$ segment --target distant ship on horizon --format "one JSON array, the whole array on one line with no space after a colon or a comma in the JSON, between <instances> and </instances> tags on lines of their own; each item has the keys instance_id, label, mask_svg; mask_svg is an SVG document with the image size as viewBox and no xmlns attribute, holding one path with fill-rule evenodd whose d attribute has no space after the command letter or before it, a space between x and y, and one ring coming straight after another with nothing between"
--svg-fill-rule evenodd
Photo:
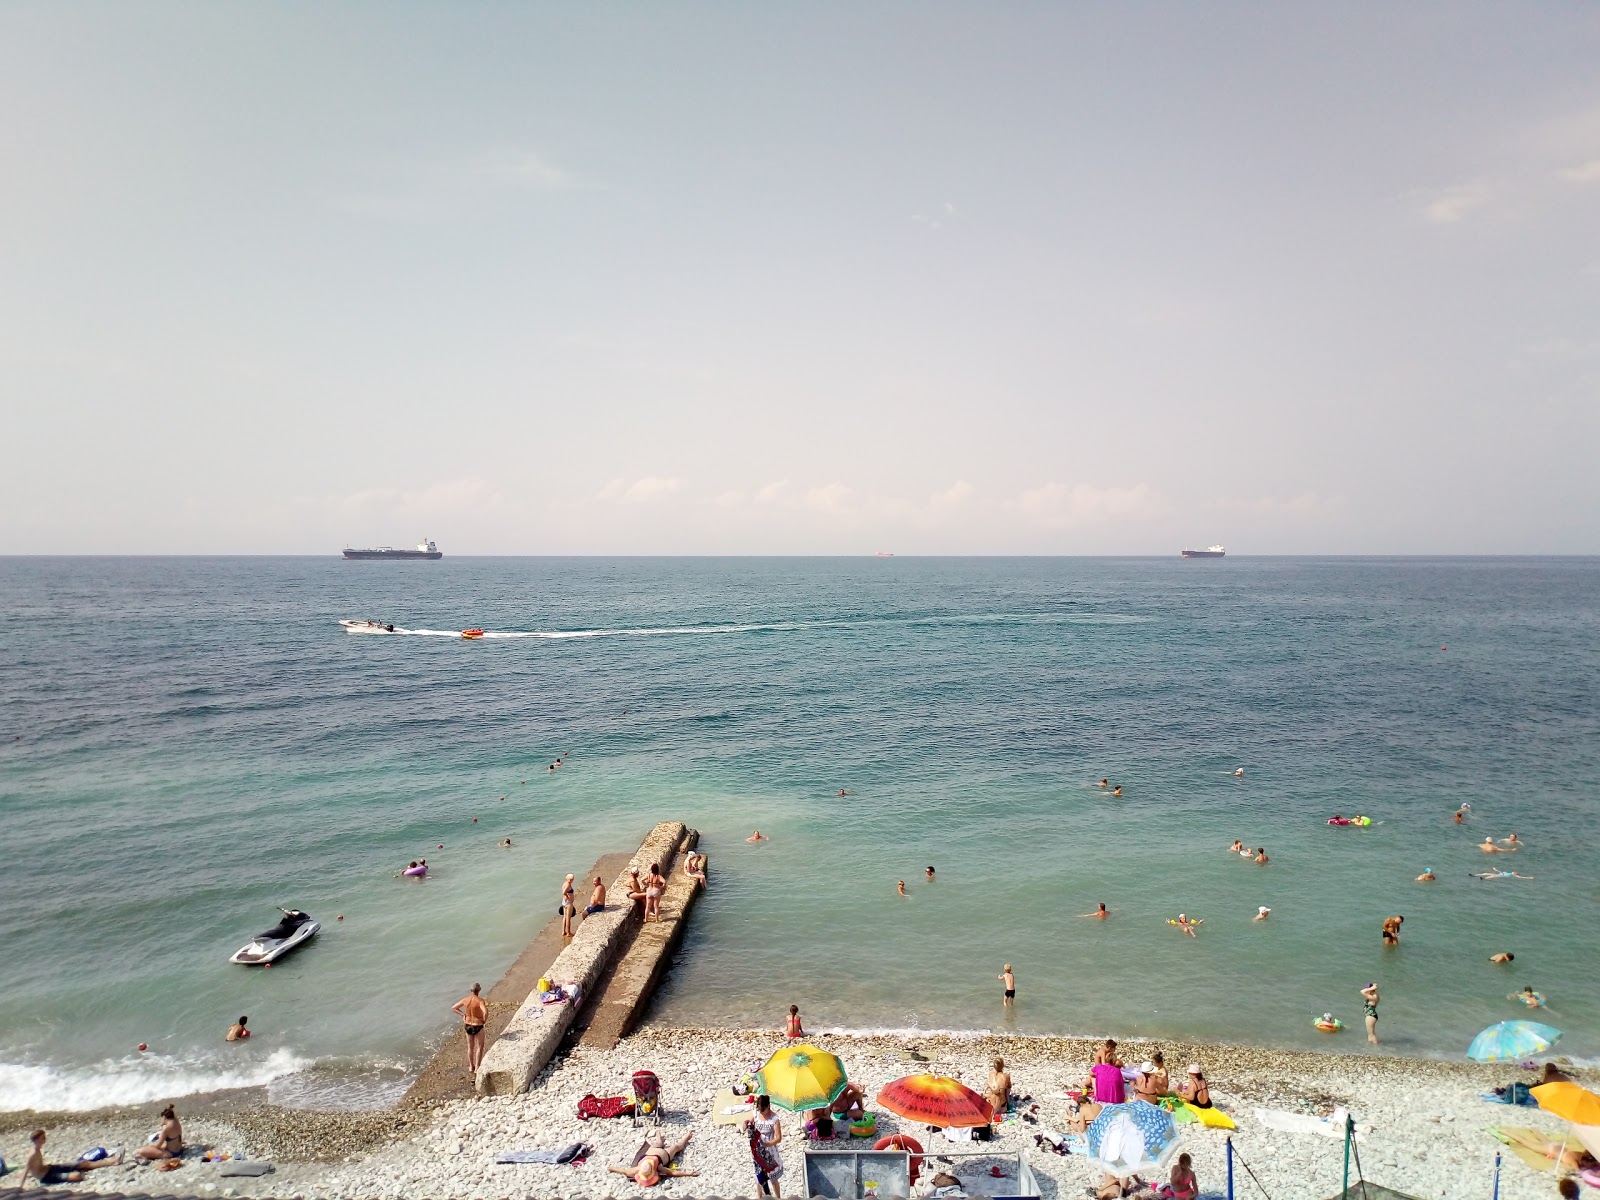
<instances>
[{"instance_id":1,"label":"distant ship on horizon","mask_svg":"<svg viewBox=\"0 0 1600 1200\"><path fill-rule=\"evenodd\" d=\"M438 550L433 540L424 538L415 549L398 549L390 547L366 548L344 548L343 557L348 560L355 559L363 560L414 559L438 560L442 558L442 552Z\"/></svg>"},{"instance_id":2,"label":"distant ship on horizon","mask_svg":"<svg viewBox=\"0 0 1600 1200\"><path fill-rule=\"evenodd\" d=\"M884 558L896 556L893 552L878 551L875 555L877 557Z\"/></svg>"},{"instance_id":3,"label":"distant ship on horizon","mask_svg":"<svg viewBox=\"0 0 1600 1200\"><path fill-rule=\"evenodd\" d=\"M1222 544L1215 544L1203 550L1186 548L1181 551L1181 558L1224 558L1226 553L1225 548Z\"/></svg>"}]
</instances>

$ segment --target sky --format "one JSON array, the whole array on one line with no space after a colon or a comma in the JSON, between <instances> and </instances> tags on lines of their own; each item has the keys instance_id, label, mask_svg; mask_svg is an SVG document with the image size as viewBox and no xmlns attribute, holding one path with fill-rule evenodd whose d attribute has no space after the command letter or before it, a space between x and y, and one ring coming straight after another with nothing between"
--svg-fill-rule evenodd
<instances>
[{"instance_id":1,"label":"sky","mask_svg":"<svg viewBox=\"0 0 1600 1200\"><path fill-rule=\"evenodd\" d=\"M1600 8L1588 3L805 3L110 3L13 0L0 6L0 553L318 554L433 537L448 554L1153 554L1222 541L1233 554L1600 553Z\"/></svg>"}]
</instances>

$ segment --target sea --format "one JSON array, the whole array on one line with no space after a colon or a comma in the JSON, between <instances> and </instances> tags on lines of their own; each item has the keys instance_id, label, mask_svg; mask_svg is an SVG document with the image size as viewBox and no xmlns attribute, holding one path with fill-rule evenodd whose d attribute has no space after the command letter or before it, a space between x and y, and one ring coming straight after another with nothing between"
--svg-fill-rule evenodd
<instances>
[{"instance_id":1,"label":"sea","mask_svg":"<svg viewBox=\"0 0 1600 1200\"><path fill-rule=\"evenodd\" d=\"M1600 1059L1600 888L1595 841L1600 795L1600 558L462 558L435 562L348 562L335 558L0 558L0 1109L80 1109L255 1084L283 1104L362 1108L392 1101L457 1021L449 1008L475 980L491 984L556 910L563 876L636 844L657 820L682 819L701 831L712 884L649 1019L658 1024L777 1028L792 1002L812 1029L1085 1034L1364 1052L1359 987L1381 985L1380 1052L1457 1060L1484 1026L1531 1015L1564 1031L1557 1053ZM267 971L229 964L228 955L276 919L278 906L303 908L323 923L316 941ZM372 617L419 633L351 637L339 619ZM1528 984L1548 998L1534 1015L1508 995ZM1489 856L1477 844L1516 833L1523 849ZM224 1030L244 1013L255 1037L225 1045ZM1403 914L1401 945L1385 948L1379 925ZM1268 851L1264 866L1229 851L1234 838ZM1004 1008L998 975L1012 964L1017 1002ZM420 883L395 872L423 856L434 870ZM1329 1036L1311 1023L1327 1011L1351 1027ZM1180 912L1204 921L1194 939L1169 924ZM1329 827L1333 815L1371 817L1367 827Z\"/></svg>"}]
</instances>

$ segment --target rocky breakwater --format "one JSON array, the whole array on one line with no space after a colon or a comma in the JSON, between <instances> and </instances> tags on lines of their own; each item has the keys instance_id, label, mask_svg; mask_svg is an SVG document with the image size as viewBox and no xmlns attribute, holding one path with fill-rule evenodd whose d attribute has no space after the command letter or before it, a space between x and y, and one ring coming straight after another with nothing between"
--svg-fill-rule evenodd
<instances>
[{"instance_id":1,"label":"rocky breakwater","mask_svg":"<svg viewBox=\"0 0 1600 1200\"><path fill-rule=\"evenodd\" d=\"M486 1095L510 1095L524 1092L561 1047L562 1039L613 959L631 940L640 926L635 904L627 898L631 882L626 869L609 886L606 910L585 918L570 943L557 957L547 973L554 983L577 983L581 993L575 1002L544 1005L537 991L532 992L484 1056L475 1080L477 1092ZM678 854L696 843L699 835L681 822L662 822L650 831L628 865L644 876L653 862L669 873Z\"/></svg>"}]
</instances>

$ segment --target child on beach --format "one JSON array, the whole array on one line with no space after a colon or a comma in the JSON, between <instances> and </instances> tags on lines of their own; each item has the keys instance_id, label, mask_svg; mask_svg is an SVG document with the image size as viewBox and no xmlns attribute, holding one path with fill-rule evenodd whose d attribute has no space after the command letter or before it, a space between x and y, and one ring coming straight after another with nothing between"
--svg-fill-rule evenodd
<instances>
[{"instance_id":1,"label":"child on beach","mask_svg":"<svg viewBox=\"0 0 1600 1200\"><path fill-rule=\"evenodd\" d=\"M1199 1193L1197 1181L1191 1165L1191 1156L1186 1152L1180 1154L1177 1162L1172 1168L1168 1183L1161 1187L1158 1194L1166 1200L1195 1200Z\"/></svg>"},{"instance_id":2,"label":"child on beach","mask_svg":"<svg viewBox=\"0 0 1600 1200\"><path fill-rule=\"evenodd\" d=\"M998 977L1004 986L1003 1005L1007 1007L1013 1006L1016 992L1016 983L1012 967L1009 963L1004 965L1003 970Z\"/></svg>"},{"instance_id":3,"label":"child on beach","mask_svg":"<svg viewBox=\"0 0 1600 1200\"><path fill-rule=\"evenodd\" d=\"M788 1038L795 1039L805 1036L797 1004L791 1004L785 1024L785 1033Z\"/></svg>"},{"instance_id":4,"label":"child on beach","mask_svg":"<svg viewBox=\"0 0 1600 1200\"><path fill-rule=\"evenodd\" d=\"M230 1042L244 1040L249 1038L250 1032L247 1027L248 1017L242 1014L237 1023L230 1027L225 1036L225 1040Z\"/></svg>"}]
</instances>

